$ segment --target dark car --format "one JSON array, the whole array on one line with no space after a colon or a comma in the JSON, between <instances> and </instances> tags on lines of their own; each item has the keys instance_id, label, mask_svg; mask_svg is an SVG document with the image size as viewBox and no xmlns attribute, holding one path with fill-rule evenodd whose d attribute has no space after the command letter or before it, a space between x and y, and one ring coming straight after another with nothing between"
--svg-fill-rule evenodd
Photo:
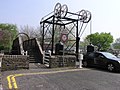
<instances>
[{"instance_id":1,"label":"dark car","mask_svg":"<svg viewBox=\"0 0 120 90\"><path fill-rule=\"evenodd\" d=\"M109 70L110 71L118 71L119 70L120 72L120 58L118 58L114 55L110 53L106 52L90 52L92 53L88 53L83 56L83 60L82 63L84 67L91 66L95 66L105 68Z\"/></svg>"}]
</instances>

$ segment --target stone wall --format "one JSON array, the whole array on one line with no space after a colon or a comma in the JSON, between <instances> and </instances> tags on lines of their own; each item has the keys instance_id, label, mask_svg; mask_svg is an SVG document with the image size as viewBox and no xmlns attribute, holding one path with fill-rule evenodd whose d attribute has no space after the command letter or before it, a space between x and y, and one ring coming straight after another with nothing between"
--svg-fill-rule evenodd
<instances>
[{"instance_id":1,"label":"stone wall","mask_svg":"<svg viewBox=\"0 0 120 90\"><path fill-rule=\"evenodd\" d=\"M1 56L2 60L1 69L1 71L16 70L21 69L29 69L29 56L21 55L5 55Z\"/></svg>"},{"instance_id":2,"label":"stone wall","mask_svg":"<svg viewBox=\"0 0 120 90\"><path fill-rule=\"evenodd\" d=\"M49 65L50 63L49 67L51 68L64 67L74 67L75 66L76 56L68 55L64 56L64 57L60 55L55 55L57 56L51 56L50 61ZM63 58L64 58L64 59L63 60Z\"/></svg>"}]
</instances>

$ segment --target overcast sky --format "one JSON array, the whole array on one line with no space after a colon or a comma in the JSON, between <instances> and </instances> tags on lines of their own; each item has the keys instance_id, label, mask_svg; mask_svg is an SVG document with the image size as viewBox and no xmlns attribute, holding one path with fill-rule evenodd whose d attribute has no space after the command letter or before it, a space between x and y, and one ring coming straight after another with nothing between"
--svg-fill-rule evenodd
<instances>
[{"instance_id":1,"label":"overcast sky","mask_svg":"<svg viewBox=\"0 0 120 90\"><path fill-rule=\"evenodd\" d=\"M61 3L62 4L67 4L68 8L68 11L73 12L75 12L74 13L83 9L88 10L92 13L92 33L99 32L105 32L109 33L109 32L113 35L114 39L119 38L120 36L120 0L0 0L0 23L10 23L15 24L19 27L22 26L27 25L35 27L39 26L39 23L42 17L43 17L54 10L54 7L57 2ZM83 33L83 37L84 37L89 34L89 24L84 34Z\"/></svg>"}]
</instances>

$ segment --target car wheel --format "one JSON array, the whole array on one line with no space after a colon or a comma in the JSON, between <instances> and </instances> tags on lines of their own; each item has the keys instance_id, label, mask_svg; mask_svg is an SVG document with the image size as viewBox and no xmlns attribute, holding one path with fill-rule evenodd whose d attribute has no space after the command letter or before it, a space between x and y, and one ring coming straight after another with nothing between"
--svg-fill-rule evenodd
<instances>
[{"instance_id":1,"label":"car wheel","mask_svg":"<svg viewBox=\"0 0 120 90\"><path fill-rule=\"evenodd\" d=\"M107 65L107 67L108 71L112 72L115 71L115 67L114 64L110 63Z\"/></svg>"},{"instance_id":2,"label":"car wheel","mask_svg":"<svg viewBox=\"0 0 120 90\"><path fill-rule=\"evenodd\" d=\"M83 67L87 67L88 65L87 61L84 61L83 63Z\"/></svg>"}]
</instances>

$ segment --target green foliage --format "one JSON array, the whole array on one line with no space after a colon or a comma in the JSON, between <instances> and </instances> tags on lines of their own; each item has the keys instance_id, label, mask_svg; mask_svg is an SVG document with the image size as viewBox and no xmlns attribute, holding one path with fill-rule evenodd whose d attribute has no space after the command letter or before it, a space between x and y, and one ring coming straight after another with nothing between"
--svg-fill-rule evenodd
<instances>
[{"instance_id":1,"label":"green foliage","mask_svg":"<svg viewBox=\"0 0 120 90\"><path fill-rule=\"evenodd\" d=\"M4 46L0 46L0 50L4 50Z\"/></svg>"},{"instance_id":2,"label":"green foliage","mask_svg":"<svg viewBox=\"0 0 120 90\"><path fill-rule=\"evenodd\" d=\"M18 31L17 30L17 26L12 24L2 24L4 23L0 24L0 49L10 50L12 45L12 43L15 38L15 36L16 36Z\"/></svg>"},{"instance_id":3,"label":"green foliage","mask_svg":"<svg viewBox=\"0 0 120 90\"><path fill-rule=\"evenodd\" d=\"M114 49L120 49L120 43L114 43L113 45Z\"/></svg>"},{"instance_id":4,"label":"green foliage","mask_svg":"<svg viewBox=\"0 0 120 90\"><path fill-rule=\"evenodd\" d=\"M116 42L112 44L113 48L116 49L120 49L120 38L118 38L114 41Z\"/></svg>"},{"instance_id":5,"label":"green foliage","mask_svg":"<svg viewBox=\"0 0 120 90\"><path fill-rule=\"evenodd\" d=\"M98 32L87 36L86 39L89 41L91 41L89 42L96 46L101 47L101 50L106 51L108 49L109 49L110 46L113 41L113 36L109 33L103 33L103 32L99 34Z\"/></svg>"}]
</instances>

